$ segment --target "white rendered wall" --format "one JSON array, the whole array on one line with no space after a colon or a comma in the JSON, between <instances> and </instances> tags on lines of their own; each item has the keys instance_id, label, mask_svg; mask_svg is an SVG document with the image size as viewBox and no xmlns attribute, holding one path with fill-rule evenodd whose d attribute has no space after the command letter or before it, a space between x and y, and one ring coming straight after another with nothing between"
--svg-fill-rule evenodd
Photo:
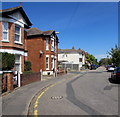
<instances>
[{"instance_id":1,"label":"white rendered wall","mask_svg":"<svg viewBox=\"0 0 120 117\"><path fill-rule=\"evenodd\" d=\"M70 63L75 64L79 64L79 54L77 53L72 53L70 54L58 54L58 61L60 61L64 60L69 62Z\"/></svg>"}]
</instances>

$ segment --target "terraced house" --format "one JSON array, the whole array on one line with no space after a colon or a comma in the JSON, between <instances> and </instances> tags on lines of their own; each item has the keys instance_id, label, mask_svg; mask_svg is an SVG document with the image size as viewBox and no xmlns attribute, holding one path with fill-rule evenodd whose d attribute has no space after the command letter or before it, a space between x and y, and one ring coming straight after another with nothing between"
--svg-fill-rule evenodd
<instances>
[{"instance_id":1,"label":"terraced house","mask_svg":"<svg viewBox=\"0 0 120 117\"><path fill-rule=\"evenodd\" d=\"M57 63L58 65L58 38L55 31L54 30L44 31L40 31L39 29L35 28L30 28L29 30L28 28L27 39L27 43L26 47L27 45L28 55L28 59L32 64L32 71L35 72L40 72L41 69L43 71L43 75L52 75L54 70L55 71L56 71L58 66Z\"/></svg>"},{"instance_id":2,"label":"terraced house","mask_svg":"<svg viewBox=\"0 0 120 117\"><path fill-rule=\"evenodd\" d=\"M15 70L19 71L21 74L24 70L24 62L27 56L27 50L25 45L27 36L27 34L26 30L32 25L29 19L21 6L17 6L19 7L16 7L8 9L0 10L0 52L5 52L13 54L15 54L15 59L16 57L15 64Z\"/></svg>"}]
</instances>

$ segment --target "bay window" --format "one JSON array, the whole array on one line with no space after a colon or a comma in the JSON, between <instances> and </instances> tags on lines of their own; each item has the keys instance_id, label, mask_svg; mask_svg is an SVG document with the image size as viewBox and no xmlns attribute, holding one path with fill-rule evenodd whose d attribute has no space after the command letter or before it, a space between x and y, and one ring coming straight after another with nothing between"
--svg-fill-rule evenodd
<instances>
[{"instance_id":1,"label":"bay window","mask_svg":"<svg viewBox=\"0 0 120 117\"><path fill-rule=\"evenodd\" d=\"M8 23L7 22L3 22L2 25L2 41L8 41Z\"/></svg>"},{"instance_id":2,"label":"bay window","mask_svg":"<svg viewBox=\"0 0 120 117\"><path fill-rule=\"evenodd\" d=\"M20 66L21 62L20 55L15 55L15 70L19 72L21 72L21 64Z\"/></svg>"},{"instance_id":3,"label":"bay window","mask_svg":"<svg viewBox=\"0 0 120 117\"><path fill-rule=\"evenodd\" d=\"M21 34L20 26L16 25L15 26L15 40L14 38L15 42L21 42L21 37L20 32Z\"/></svg>"},{"instance_id":4,"label":"bay window","mask_svg":"<svg viewBox=\"0 0 120 117\"><path fill-rule=\"evenodd\" d=\"M46 57L46 70L50 69L49 68L49 57Z\"/></svg>"},{"instance_id":5,"label":"bay window","mask_svg":"<svg viewBox=\"0 0 120 117\"><path fill-rule=\"evenodd\" d=\"M46 50L49 50L49 40L50 39L46 38Z\"/></svg>"}]
</instances>

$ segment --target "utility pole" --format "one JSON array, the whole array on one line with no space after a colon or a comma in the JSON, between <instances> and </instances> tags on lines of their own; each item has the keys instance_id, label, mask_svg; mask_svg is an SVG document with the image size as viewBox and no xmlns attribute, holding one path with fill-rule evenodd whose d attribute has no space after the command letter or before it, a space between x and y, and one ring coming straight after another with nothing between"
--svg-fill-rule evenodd
<instances>
[{"instance_id":1,"label":"utility pole","mask_svg":"<svg viewBox=\"0 0 120 117\"><path fill-rule=\"evenodd\" d=\"M118 15L118 48L120 51L120 15ZM118 14L120 14L120 2L118 2Z\"/></svg>"}]
</instances>

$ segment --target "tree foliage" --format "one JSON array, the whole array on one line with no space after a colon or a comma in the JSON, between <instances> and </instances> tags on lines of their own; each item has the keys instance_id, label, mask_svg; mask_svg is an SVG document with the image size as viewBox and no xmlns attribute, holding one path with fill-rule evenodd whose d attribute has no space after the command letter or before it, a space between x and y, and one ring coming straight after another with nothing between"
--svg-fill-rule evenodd
<instances>
[{"instance_id":1,"label":"tree foliage","mask_svg":"<svg viewBox=\"0 0 120 117\"><path fill-rule=\"evenodd\" d=\"M112 63L112 59L110 58L103 58L99 61L99 65L111 65Z\"/></svg>"},{"instance_id":2,"label":"tree foliage","mask_svg":"<svg viewBox=\"0 0 120 117\"><path fill-rule=\"evenodd\" d=\"M120 51L117 45L116 44L115 48L111 48L111 49L109 53L109 55L111 55L112 62L115 66L120 67Z\"/></svg>"},{"instance_id":3,"label":"tree foliage","mask_svg":"<svg viewBox=\"0 0 120 117\"><path fill-rule=\"evenodd\" d=\"M25 61L24 71L25 70L26 71L30 71L31 69L31 62L29 61Z\"/></svg>"},{"instance_id":4,"label":"tree foliage","mask_svg":"<svg viewBox=\"0 0 120 117\"><path fill-rule=\"evenodd\" d=\"M90 63L91 64L97 64L97 59L91 54L86 54L86 61Z\"/></svg>"},{"instance_id":5,"label":"tree foliage","mask_svg":"<svg viewBox=\"0 0 120 117\"><path fill-rule=\"evenodd\" d=\"M0 70L10 70L14 68L15 60L15 55L14 54L4 53L0 53Z\"/></svg>"}]
</instances>

